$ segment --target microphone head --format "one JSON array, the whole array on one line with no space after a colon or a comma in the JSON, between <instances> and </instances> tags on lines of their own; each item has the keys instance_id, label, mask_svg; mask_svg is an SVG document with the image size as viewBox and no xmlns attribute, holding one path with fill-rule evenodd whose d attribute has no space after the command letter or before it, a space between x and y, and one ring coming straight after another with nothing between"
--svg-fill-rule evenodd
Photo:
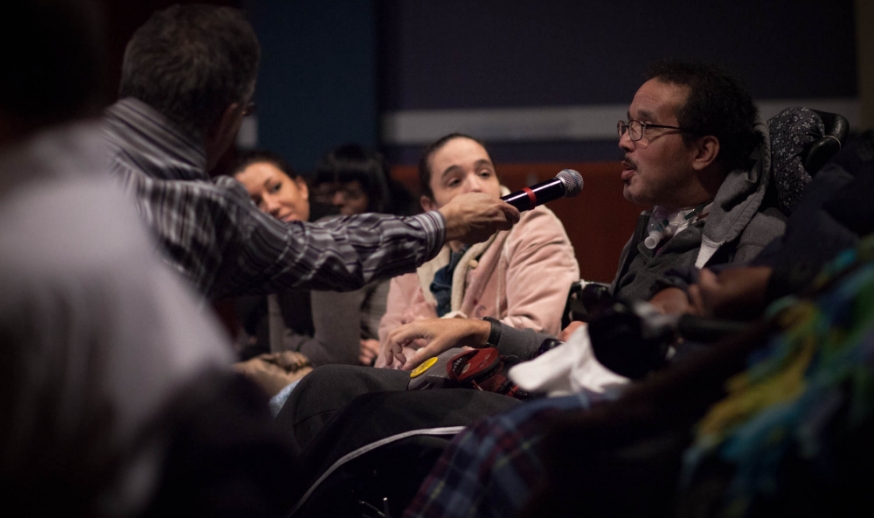
<instances>
[{"instance_id":1,"label":"microphone head","mask_svg":"<svg viewBox=\"0 0 874 518\"><path fill-rule=\"evenodd\" d=\"M580 193L583 187L583 179L580 173L572 169L564 169L557 174L556 176L562 183L564 187L564 197L568 198L573 197Z\"/></svg>"}]
</instances>

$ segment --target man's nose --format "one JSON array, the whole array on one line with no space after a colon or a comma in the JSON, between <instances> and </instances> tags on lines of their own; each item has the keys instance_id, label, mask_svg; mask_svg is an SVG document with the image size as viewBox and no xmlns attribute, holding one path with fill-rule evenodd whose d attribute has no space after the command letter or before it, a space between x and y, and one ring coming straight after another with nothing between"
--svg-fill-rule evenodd
<instances>
[{"instance_id":1,"label":"man's nose","mask_svg":"<svg viewBox=\"0 0 874 518\"><path fill-rule=\"evenodd\" d=\"M625 151L632 151L634 148L634 141L632 141L629 135L629 131L627 130L619 137L619 148Z\"/></svg>"},{"instance_id":2,"label":"man's nose","mask_svg":"<svg viewBox=\"0 0 874 518\"><path fill-rule=\"evenodd\" d=\"M345 203L345 197L341 190L338 189L333 193L332 198L332 204L335 206L343 206Z\"/></svg>"}]
</instances>

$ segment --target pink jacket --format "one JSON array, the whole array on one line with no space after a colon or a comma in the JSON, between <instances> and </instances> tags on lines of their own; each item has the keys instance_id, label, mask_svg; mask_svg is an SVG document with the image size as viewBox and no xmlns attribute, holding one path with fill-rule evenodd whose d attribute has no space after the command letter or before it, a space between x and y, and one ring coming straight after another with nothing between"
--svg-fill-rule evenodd
<instances>
[{"instance_id":1,"label":"pink jacket","mask_svg":"<svg viewBox=\"0 0 874 518\"><path fill-rule=\"evenodd\" d=\"M572 246L561 222L548 208L542 206L523 214L520 222L509 231L498 233L487 242L472 246L458 264L453 277L451 312L445 317L456 316L471 318L494 317L515 328L528 328L555 335L560 331L561 316L571 283L579 279L579 269ZM420 319L437 318L436 302L429 288L435 273L449 262L449 249L447 245L436 257L419 268L416 272L392 279L387 300L387 310L380 323L379 330L380 341L384 343L389 332L399 325ZM376 366L385 365L380 357Z\"/></svg>"}]
</instances>

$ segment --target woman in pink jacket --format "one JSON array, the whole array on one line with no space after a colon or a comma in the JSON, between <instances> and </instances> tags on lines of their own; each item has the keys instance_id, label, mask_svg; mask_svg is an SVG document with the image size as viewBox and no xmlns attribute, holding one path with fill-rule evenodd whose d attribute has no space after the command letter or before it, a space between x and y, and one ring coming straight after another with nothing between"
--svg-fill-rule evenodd
<instances>
[{"instance_id":1,"label":"woman in pink jacket","mask_svg":"<svg viewBox=\"0 0 874 518\"><path fill-rule=\"evenodd\" d=\"M389 332L396 327L419 319L460 317L471 318L493 317L510 326L554 334L560 331L561 315L571 283L579 279L579 270L572 246L560 221L548 208L541 206L526 213L512 230L498 233L486 242L471 246L452 241L432 260L419 268L417 272L394 278L391 282L385 314L380 323L379 334L383 346ZM419 165L421 204L425 211L438 209L460 193L485 192L498 197L507 192L500 184L491 158L481 142L470 136L454 133L440 139L426 148ZM386 366L382 351L376 365Z\"/></svg>"}]
</instances>

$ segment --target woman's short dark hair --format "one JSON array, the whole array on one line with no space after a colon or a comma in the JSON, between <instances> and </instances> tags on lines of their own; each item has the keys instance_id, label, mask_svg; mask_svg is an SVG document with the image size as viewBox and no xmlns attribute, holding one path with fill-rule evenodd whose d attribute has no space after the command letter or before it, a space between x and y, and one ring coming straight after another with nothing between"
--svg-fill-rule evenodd
<instances>
[{"instance_id":1,"label":"woman's short dark hair","mask_svg":"<svg viewBox=\"0 0 874 518\"><path fill-rule=\"evenodd\" d=\"M295 179L300 176L293 169L281 156L273 152L266 150L250 150L239 153L231 171L231 175L235 175L243 171L251 165L258 163L268 163L274 166L284 173L291 179Z\"/></svg>"},{"instance_id":2,"label":"woman's short dark hair","mask_svg":"<svg viewBox=\"0 0 874 518\"><path fill-rule=\"evenodd\" d=\"M720 151L717 159L731 169L741 167L756 147L762 143L764 137L756 129L759 110L739 79L720 66L702 62L673 59L666 59L651 65L645 75L646 80L655 79L667 83L687 87L689 92L686 103L678 109L676 115L679 125L690 132L683 135L687 143L699 136L711 135L717 137L720 143Z\"/></svg>"},{"instance_id":3,"label":"woman's short dark hair","mask_svg":"<svg viewBox=\"0 0 874 518\"><path fill-rule=\"evenodd\" d=\"M410 196L403 187L391 178L388 164L383 155L375 150L353 143L340 146L324 154L317 163L314 174L314 185L326 183L339 183L343 184L358 181L368 198L367 212L376 212L398 214L407 214Z\"/></svg>"},{"instance_id":4,"label":"woman's short dark hair","mask_svg":"<svg viewBox=\"0 0 874 518\"><path fill-rule=\"evenodd\" d=\"M480 140L466 134L455 132L446 135L434 142L428 145L423 151L418 164L418 174L421 194L433 200L434 196L430 183L432 174L430 161L432 156L447 143L452 140L459 138L463 138L471 140L477 143L484 148L488 154L487 146Z\"/></svg>"},{"instance_id":5,"label":"woman's short dark hair","mask_svg":"<svg viewBox=\"0 0 874 518\"><path fill-rule=\"evenodd\" d=\"M152 15L148 21L135 32L125 51L119 96L137 98L163 114L194 138L201 138L231 104L245 102L253 91L260 57L260 47L253 28L238 9L208 5L175 5Z\"/></svg>"}]
</instances>

